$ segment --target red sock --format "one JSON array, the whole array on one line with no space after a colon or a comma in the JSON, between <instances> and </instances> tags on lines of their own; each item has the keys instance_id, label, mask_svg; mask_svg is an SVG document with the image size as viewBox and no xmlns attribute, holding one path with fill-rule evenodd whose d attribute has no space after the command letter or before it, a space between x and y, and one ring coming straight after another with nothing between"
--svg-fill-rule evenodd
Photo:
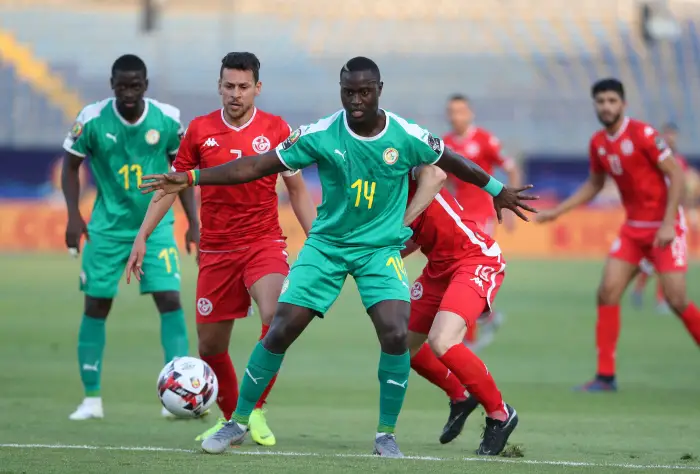
<instances>
[{"instance_id":1,"label":"red sock","mask_svg":"<svg viewBox=\"0 0 700 474\"><path fill-rule=\"evenodd\" d=\"M700 345L700 312L693 302L691 302L680 316L686 328L693 338L698 345Z\"/></svg>"},{"instance_id":2,"label":"red sock","mask_svg":"<svg viewBox=\"0 0 700 474\"><path fill-rule=\"evenodd\" d=\"M464 345L460 343L451 347L439 360L455 374L460 381L467 389L484 407L488 416L495 413L504 411L504 402L493 378L480 358Z\"/></svg>"},{"instance_id":3,"label":"red sock","mask_svg":"<svg viewBox=\"0 0 700 474\"><path fill-rule=\"evenodd\" d=\"M665 297L661 283L659 282L657 286L656 299L658 304L659 303L664 303L665 301Z\"/></svg>"},{"instance_id":4,"label":"red sock","mask_svg":"<svg viewBox=\"0 0 700 474\"><path fill-rule=\"evenodd\" d=\"M597 374L603 376L615 376L615 370L616 348L620 330L620 309L618 305L602 306L598 306L598 316L596 328L596 343L598 354L598 363Z\"/></svg>"},{"instance_id":5,"label":"red sock","mask_svg":"<svg viewBox=\"0 0 700 474\"><path fill-rule=\"evenodd\" d=\"M649 276L647 273L641 272L637 278L634 291L638 293L640 293L644 290L648 280Z\"/></svg>"},{"instance_id":6,"label":"red sock","mask_svg":"<svg viewBox=\"0 0 700 474\"><path fill-rule=\"evenodd\" d=\"M452 401L462 401L466 399L465 388L456 376L442 363L438 359L427 344L423 344L420 349L411 360L411 367L420 375L443 390Z\"/></svg>"},{"instance_id":7,"label":"red sock","mask_svg":"<svg viewBox=\"0 0 700 474\"><path fill-rule=\"evenodd\" d=\"M211 356L205 356L200 354L200 358L210 366L218 379L219 387L217 399L217 403L224 417L229 420L236 408L238 396L238 386L236 373L227 350L226 352Z\"/></svg>"},{"instance_id":8,"label":"red sock","mask_svg":"<svg viewBox=\"0 0 700 474\"><path fill-rule=\"evenodd\" d=\"M270 381L268 385L262 394L255 407L257 409L262 408L265 403L268 396L272 388L276 381L277 375L275 375ZM263 339L269 330L270 326L263 324L260 339L261 340Z\"/></svg>"}]
</instances>

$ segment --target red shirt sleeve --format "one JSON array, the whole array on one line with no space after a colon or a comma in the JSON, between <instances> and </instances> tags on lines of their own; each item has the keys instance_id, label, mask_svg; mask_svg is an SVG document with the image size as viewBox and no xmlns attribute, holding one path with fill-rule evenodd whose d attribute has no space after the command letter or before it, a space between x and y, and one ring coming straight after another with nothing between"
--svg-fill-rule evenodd
<instances>
[{"instance_id":1,"label":"red shirt sleeve","mask_svg":"<svg viewBox=\"0 0 700 474\"><path fill-rule=\"evenodd\" d=\"M590 170L591 174L597 174L604 173L605 171L601 164L599 160L599 155L597 152L594 138L591 138L589 146L589 150Z\"/></svg>"},{"instance_id":2,"label":"red shirt sleeve","mask_svg":"<svg viewBox=\"0 0 700 474\"><path fill-rule=\"evenodd\" d=\"M648 159L655 165L662 161L673 154L665 141L651 125L645 125L637 134L634 145L643 152Z\"/></svg>"},{"instance_id":3,"label":"red shirt sleeve","mask_svg":"<svg viewBox=\"0 0 700 474\"><path fill-rule=\"evenodd\" d=\"M290 135L292 131L291 127L285 120L280 117L278 123L279 121L278 132L278 143L275 144L275 148L281 143L285 141ZM294 175L300 172L300 170L287 170L280 173L283 177L289 177Z\"/></svg>"},{"instance_id":4,"label":"red shirt sleeve","mask_svg":"<svg viewBox=\"0 0 700 474\"><path fill-rule=\"evenodd\" d=\"M185 172L197 168L200 163L200 159L199 150L195 140L196 132L196 122L193 121L185 132L185 134L182 140L176 157L173 163L172 169L176 172Z\"/></svg>"}]
</instances>

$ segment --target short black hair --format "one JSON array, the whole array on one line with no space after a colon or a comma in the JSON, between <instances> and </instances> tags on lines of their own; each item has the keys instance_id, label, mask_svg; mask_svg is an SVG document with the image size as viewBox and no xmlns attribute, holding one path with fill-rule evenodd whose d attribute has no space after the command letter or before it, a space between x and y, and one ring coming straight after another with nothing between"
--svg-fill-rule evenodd
<instances>
[{"instance_id":1,"label":"short black hair","mask_svg":"<svg viewBox=\"0 0 700 474\"><path fill-rule=\"evenodd\" d=\"M345 72L361 72L368 71L372 73L376 78L377 82L381 81L380 71L376 63L372 60L366 57L359 56L351 59L346 62L343 66L340 71L340 77Z\"/></svg>"},{"instance_id":2,"label":"short black hair","mask_svg":"<svg viewBox=\"0 0 700 474\"><path fill-rule=\"evenodd\" d=\"M220 77L222 77L224 69L231 69L243 71L251 71L256 84L259 80L260 62L254 53L246 52L230 52L221 60Z\"/></svg>"},{"instance_id":3,"label":"short black hair","mask_svg":"<svg viewBox=\"0 0 700 474\"><path fill-rule=\"evenodd\" d=\"M117 71L128 72L143 72L144 77L147 77L147 68L145 62L139 57L133 54L126 54L121 56L113 63L111 73L113 78Z\"/></svg>"},{"instance_id":4,"label":"short black hair","mask_svg":"<svg viewBox=\"0 0 700 474\"><path fill-rule=\"evenodd\" d=\"M453 102L458 101L463 102L469 104L470 102L467 96L464 95L459 93L454 93L456 94L453 94L449 97L448 102Z\"/></svg>"},{"instance_id":5,"label":"short black hair","mask_svg":"<svg viewBox=\"0 0 700 474\"><path fill-rule=\"evenodd\" d=\"M591 94L592 98L595 98L597 94L604 92L614 92L618 94L622 100L625 100L625 96L624 87L621 81L617 79L613 78L607 78L598 81L594 83L591 89Z\"/></svg>"}]
</instances>

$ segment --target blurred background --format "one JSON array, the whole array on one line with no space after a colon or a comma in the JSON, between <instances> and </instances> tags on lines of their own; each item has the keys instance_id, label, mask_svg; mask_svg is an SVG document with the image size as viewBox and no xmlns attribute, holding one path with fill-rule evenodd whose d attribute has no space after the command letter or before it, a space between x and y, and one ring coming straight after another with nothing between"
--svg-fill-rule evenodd
<instances>
[{"instance_id":1,"label":"blurred background","mask_svg":"<svg viewBox=\"0 0 700 474\"><path fill-rule=\"evenodd\" d=\"M339 109L337 75L345 59L362 54L377 60L385 80L383 106L420 123L439 135L449 130L444 108L449 94L462 93L471 99L477 123L501 139L506 153L519 161L527 181L536 185L546 207L569 194L587 176L587 141L597 125L588 91L594 80L611 75L622 79L627 89L629 115L660 127L669 120L680 126L679 149L693 165L700 157L700 142L696 139L700 115L700 0L639 1L635 0L485 0L467 3L456 0L294 0L0 0L0 157L4 170L0 179L0 246L10 250L61 250L65 220L58 180L62 140L83 105L110 96L109 75L112 62L124 52L141 55L149 66L150 96L181 108L184 123L219 106L216 84L221 57L228 51L252 51L261 59L263 92L257 105L283 117L295 127ZM570 215L555 226L520 226L515 233L498 232L498 237L509 254L520 256L603 256L622 221L615 190L611 188L593 207ZM299 229L283 208L283 219L295 246ZM700 245L691 233L691 254L697 254ZM85 207L89 210L93 192L85 190ZM318 194L314 171L306 175Z\"/></svg>"}]
</instances>

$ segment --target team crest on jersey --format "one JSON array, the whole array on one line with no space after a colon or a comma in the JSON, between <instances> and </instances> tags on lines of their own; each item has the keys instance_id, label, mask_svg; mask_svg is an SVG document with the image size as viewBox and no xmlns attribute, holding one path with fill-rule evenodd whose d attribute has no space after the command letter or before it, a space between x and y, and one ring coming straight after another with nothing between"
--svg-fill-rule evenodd
<instances>
[{"instance_id":1,"label":"team crest on jersey","mask_svg":"<svg viewBox=\"0 0 700 474\"><path fill-rule=\"evenodd\" d=\"M72 137L74 140L78 138L82 133L83 129L83 125L81 122L77 121L73 124L73 126L70 133Z\"/></svg>"},{"instance_id":2,"label":"team crest on jersey","mask_svg":"<svg viewBox=\"0 0 700 474\"><path fill-rule=\"evenodd\" d=\"M480 149L479 145L476 143L469 143L466 148L466 151L467 155L471 156L475 156L479 153Z\"/></svg>"},{"instance_id":3,"label":"team crest on jersey","mask_svg":"<svg viewBox=\"0 0 700 474\"><path fill-rule=\"evenodd\" d=\"M160 134L157 130L153 129L150 129L145 135L145 141L150 145L154 145L158 143L160 138Z\"/></svg>"},{"instance_id":4,"label":"team crest on jersey","mask_svg":"<svg viewBox=\"0 0 700 474\"><path fill-rule=\"evenodd\" d=\"M630 139L626 139L621 142L621 150L624 155L631 155L634 151L634 146Z\"/></svg>"},{"instance_id":5,"label":"team crest on jersey","mask_svg":"<svg viewBox=\"0 0 700 474\"><path fill-rule=\"evenodd\" d=\"M213 305L209 299L205 298L199 298L197 302L197 309L199 313L203 316L207 316L211 313L213 309Z\"/></svg>"},{"instance_id":6,"label":"team crest on jersey","mask_svg":"<svg viewBox=\"0 0 700 474\"><path fill-rule=\"evenodd\" d=\"M598 148L598 155L601 156L605 156L606 152L605 148L601 146L601 147Z\"/></svg>"},{"instance_id":7,"label":"team crest on jersey","mask_svg":"<svg viewBox=\"0 0 700 474\"><path fill-rule=\"evenodd\" d=\"M255 152L259 154L265 153L270 150L270 142L268 138L262 135L255 138L252 143L252 147Z\"/></svg>"},{"instance_id":8,"label":"team crest on jersey","mask_svg":"<svg viewBox=\"0 0 700 474\"><path fill-rule=\"evenodd\" d=\"M413 300L419 300L423 295L423 287L421 283L417 281L416 281L412 287L410 291L410 298Z\"/></svg>"},{"instance_id":9,"label":"team crest on jersey","mask_svg":"<svg viewBox=\"0 0 700 474\"><path fill-rule=\"evenodd\" d=\"M399 157L399 151L394 148L388 148L384 151L383 156L383 158L386 164L391 165L395 164L397 161Z\"/></svg>"},{"instance_id":10,"label":"team crest on jersey","mask_svg":"<svg viewBox=\"0 0 700 474\"><path fill-rule=\"evenodd\" d=\"M302 133L302 128L297 128L299 129L294 130L287 139L283 142L282 147L283 151L288 149L296 143L300 137Z\"/></svg>"}]
</instances>

